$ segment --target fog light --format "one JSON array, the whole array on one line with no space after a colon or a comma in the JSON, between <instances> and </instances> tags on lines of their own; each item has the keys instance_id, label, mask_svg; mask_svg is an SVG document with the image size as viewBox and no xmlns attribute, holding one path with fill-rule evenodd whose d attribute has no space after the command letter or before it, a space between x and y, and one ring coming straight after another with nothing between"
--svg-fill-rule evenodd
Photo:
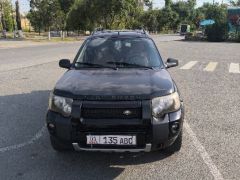
<instances>
[{"instance_id":1,"label":"fog light","mask_svg":"<svg viewBox=\"0 0 240 180\"><path fill-rule=\"evenodd\" d=\"M171 124L171 130L172 134L176 134L179 130L180 127L179 122L173 122L175 123Z\"/></svg>"},{"instance_id":2,"label":"fog light","mask_svg":"<svg viewBox=\"0 0 240 180\"><path fill-rule=\"evenodd\" d=\"M55 125L51 123L48 123L48 128L50 129L54 129L55 127Z\"/></svg>"},{"instance_id":3,"label":"fog light","mask_svg":"<svg viewBox=\"0 0 240 180\"><path fill-rule=\"evenodd\" d=\"M49 131L49 133L54 134L55 133L55 129L56 129L54 124L53 123L49 123L48 122L47 127Z\"/></svg>"}]
</instances>

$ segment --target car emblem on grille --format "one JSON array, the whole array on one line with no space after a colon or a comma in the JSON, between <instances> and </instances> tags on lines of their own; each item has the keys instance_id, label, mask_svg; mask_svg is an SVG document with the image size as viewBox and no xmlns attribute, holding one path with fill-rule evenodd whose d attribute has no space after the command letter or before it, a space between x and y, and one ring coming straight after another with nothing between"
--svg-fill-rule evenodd
<instances>
[{"instance_id":1,"label":"car emblem on grille","mask_svg":"<svg viewBox=\"0 0 240 180\"><path fill-rule=\"evenodd\" d=\"M132 114L133 113L129 110L126 110L122 113L127 116L128 116Z\"/></svg>"}]
</instances>

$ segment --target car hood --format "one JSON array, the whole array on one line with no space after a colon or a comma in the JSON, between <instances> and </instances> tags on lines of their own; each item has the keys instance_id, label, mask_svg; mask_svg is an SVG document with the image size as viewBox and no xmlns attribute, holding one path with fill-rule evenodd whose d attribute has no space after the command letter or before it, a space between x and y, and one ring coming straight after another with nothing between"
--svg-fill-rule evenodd
<instances>
[{"instance_id":1,"label":"car hood","mask_svg":"<svg viewBox=\"0 0 240 180\"><path fill-rule=\"evenodd\" d=\"M119 96L125 96L132 97L136 96L148 99L155 96L162 96L167 95L174 92L174 84L167 70L163 69L156 70L146 69L148 70L140 69L120 69L116 70L108 69L89 69L87 70L71 70L67 71L57 83L54 90L54 94L75 98L79 97L83 98L89 96L93 97L94 96L112 96L110 97Z\"/></svg>"}]
</instances>

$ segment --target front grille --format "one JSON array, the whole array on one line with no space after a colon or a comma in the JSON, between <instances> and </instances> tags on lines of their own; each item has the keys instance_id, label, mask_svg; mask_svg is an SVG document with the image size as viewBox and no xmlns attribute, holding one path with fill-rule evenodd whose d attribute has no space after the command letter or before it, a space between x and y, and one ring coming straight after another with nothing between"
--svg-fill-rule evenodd
<instances>
[{"instance_id":1,"label":"front grille","mask_svg":"<svg viewBox=\"0 0 240 180\"><path fill-rule=\"evenodd\" d=\"M142 115L142 111L141 108L82 108L81 116L84 118L89 119L141 119Z\"/></svg>"},{"instance_id":2,"label":"front grille","mask_svg":"<svg viewBox=\"0 0 240 180\"><path fill-rule=\"evenodd\" d=\"M151 119L150 114L148 119L146 119L146 115L149 111L150 106L146 106L146 102L138 101L82 101L80 106L81 108L80 117L80 121L76 121L73 127L74 131L72 135L74 141L79 143L81 147L92 148L96 147L97 148L134 148L134 147L113 146L99 145L86 145L86 135L90 134L103 135L137 135L137 145L135 148L145 148L146 143L150 143L151 137ZM126 113L126 111L130 112L132 113Z\"/></svg>"},{"instance_id":3,"label":"front grille","mask_svg":"<svg viewBox=\"0 0 240 180\"><path fill-rule=\"evenodd\" d=\"M141 101L112 101L108 102L100 101L84 101L81 110L81 117L87 119L141 119L142 117L142 108Z\"/></svg>"}]
</instances>

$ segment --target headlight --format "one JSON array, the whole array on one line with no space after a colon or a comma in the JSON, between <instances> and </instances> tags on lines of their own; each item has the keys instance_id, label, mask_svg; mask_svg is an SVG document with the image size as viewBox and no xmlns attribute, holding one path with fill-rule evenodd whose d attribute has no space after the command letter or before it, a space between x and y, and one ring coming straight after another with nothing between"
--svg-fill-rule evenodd
<instances>
[{"instance_id":1,"label":"headlight","mask_svg":"<svg viewBox=\"0 0 240 180\"><path fill-rule=\"evenodd\" d=\"M57 96L53 94L50 95L49 104L49 109L56 112L60 113L64 116L67 117L71 115L72 107L72 105L73 99L69 98L61 97L62 96Z\"/></svg>"},{"instance_id":2,"label":"headlight","mask_svg":"<svg viewBox=\"0 0 240 180\"><path fill-rule=\"evenodd\" d=\"M179 108L180 110L180 101L179 96L177 92L175 92L170 95L161 97L159 97L152 99L152 115L157 118L158 118L167 113L177 111Z\"/></svg>"}]
</instances>

